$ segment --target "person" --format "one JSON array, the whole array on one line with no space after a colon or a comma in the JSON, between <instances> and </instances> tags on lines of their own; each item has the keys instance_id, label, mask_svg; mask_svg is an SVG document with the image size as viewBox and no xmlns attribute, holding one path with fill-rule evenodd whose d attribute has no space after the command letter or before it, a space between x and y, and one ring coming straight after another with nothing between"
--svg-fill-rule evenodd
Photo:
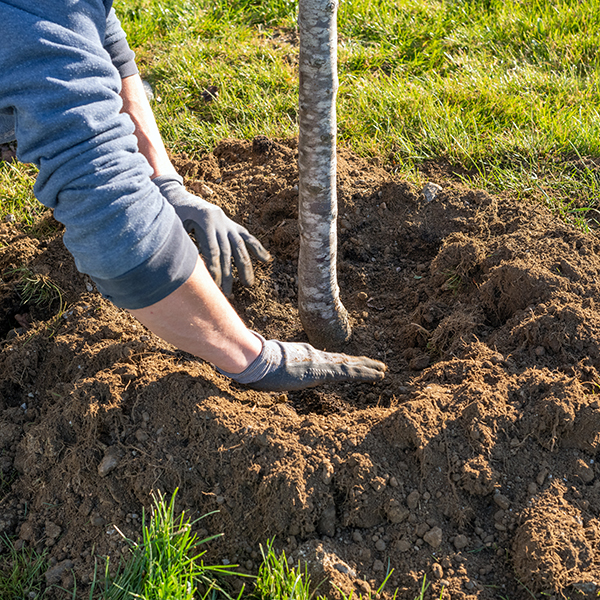
<instances>
[{"instance_id":1,"label":"person","mask_svg":"<svg viewBox=\"0 0 600 600\"><path fill-rule=\"evenodd\" d=\"M254 281L250 254L262 262L270 259L267 251L246 229L227 218L221 209L186 191L167 154L126 37L112 7L112 0L35 0L0 0L0 144L16 138L18 159L39 166L34 192L41 203L53 209L55 218L65 225L64 242L81 272L89 274L104 297L128 311L162 339L215 365L219 371L238 382L260 390L280 391L300 389L331 381L378 381L384 377L385 365L375 360L319 351L306 344L267 340L246 327L226 298L232 287L231 262L235 263L242 283L249 285ZM187 232L193 230L199 243L198 249Z\"/></svg>"}]
</instances>

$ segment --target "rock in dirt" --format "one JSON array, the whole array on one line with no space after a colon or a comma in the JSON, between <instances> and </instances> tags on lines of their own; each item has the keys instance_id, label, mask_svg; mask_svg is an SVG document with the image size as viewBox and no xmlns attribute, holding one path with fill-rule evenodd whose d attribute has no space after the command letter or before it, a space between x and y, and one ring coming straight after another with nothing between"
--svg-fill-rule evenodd
<instances>
[{"instance_id":1,"label":"rock in dirt","mask_svg":"<svg viewBox=\"0 0 600 600\"><path fill-rule=\"evenodd\" d=\"M102 460L98 466L98 473L100 477L104 477L114 470L117 466L119 462L120 458L120 451L116 448L110 447L107 451L105 455Z\"/></svg>"},{"instance_id":2,"label":"rock in dirt","mask_svg":"<svg viewBox=\"0 0 600 600\"><path fill-rule=\"evenodd\" d=\"M405 507L396 499L390 499L387 505L385 510L387 518L391 523L397 524L402 522L406 520L410 515L410 511Z\"/></svg>"},{"instance_id":3,"label":"rock in dirt","mask_svg":"<svg viewBox=\"0 0 600 600\"><path fill-rule=\"evenodd\" d=\"M60 562L46 571L45 575L46 583L49 585L55 585L61 582L61 580L65 572L73 568L73 562L67 559Z\"/></svg>"},{"instance_id":4,"label":"rock in dirt","mask_svg":"<svg viewBox=\"0 0 600 600\"><path fill-rule=\"evenodd\" d=\"M503 510L507 510L510 506L510 500L504 495L500 493L496 493L493 498L495 503L499 508Z\"/></svg>"},{"instance_id":5,"label":"rock in dirt","mask_svg":"<svg viewBox=\"0 0 600 600\"><path fill-rule=\"evenodd\" d=\"M48 538L53 540L59 537L62 531L62 528L56 524L50 521L46 521L45 526L45 533Z\"/></svg>"},{"instance_id":6,"label":"rock in dirt","mask_svg":"<svg viewBox=\"0 0 600 600\"><path fill-rule=\"evenodd\" d=\"M469 541L467 537L468 536L466 536L462 534L458 534L454 539L454 547L458 550L460 550L468 546Z\"/></svg>"},{"instance_id":7,"label":"rock in dirt","mask_svg":"<svg viewBox=\"0 0 600 600\"><path fill-rule=\"evenodd\" d=\"M26 541L32 541L35 536L35 532L33 524L27 521L21 525L19 532L19 539Z\"/></svg>"},{"instance_id":8,"label":"rock in dirt","mask_svg":"<svg viewBox=\"0 0 600 600\"><path fill-rule=\"evenodd\" d=\"M437 579L442 579L443 577L443 570L442 566L438 563L433 563L432 566L432 570L433 576Z\"/></svg>"},{"instance_id":9,"label":"rock in dirt","mask_svg":"<svg viewBox=\"0 0 600 600\"><path fill-rule=\"evenodd\" d=\"M425 185L422 190L423 195L426 203L431 203L442 190L442 187L439 185L428 181Z\"/></svg>"},{"instance_id":10,"label":"rock in dirt","mask_svg":"<svg viewBox=\"0 0 600 600\"><path fill-rule=\"evenodd\" d=\"M587 484L592 482L594 478L594 471L593 467L580 458L575 461L574 469L573 469L576 476L582 481Z\"/></svg>"},{"instance_id":11,"label":"rock in dirt","mask_svg":"<svg viewBox=\"0 0 600 600\"><path fill-rule=\"evenodd\" d=\"M435 527L426 532L423 537L423 540L433 548L437 548L441 546L443 538L443 533L440 527Z\"/></svg>"},{"instance_id":12,"label":"rock in dirt","mask_svg":"<svg viewBox=\"0 0 600 600\"><path fill-rule=\"evenodd\" d=\"M420 499L420 495L418 491L417 490L413 490L408 496L406 500L409 509L414 511L417 507Z\"/></svg>"}]
</instances>

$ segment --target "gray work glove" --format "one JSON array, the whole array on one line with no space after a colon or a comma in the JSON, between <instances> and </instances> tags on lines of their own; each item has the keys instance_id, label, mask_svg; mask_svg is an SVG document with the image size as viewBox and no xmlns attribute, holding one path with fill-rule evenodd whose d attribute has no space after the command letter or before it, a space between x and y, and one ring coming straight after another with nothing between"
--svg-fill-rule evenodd
<instances>
[{"instance_id":1,"label":"gray work glove","mask_svg":"<svg viewBox=\"0 0 600 600\"><path fill-rule=\"evenodd\" d=\"M384 363L364 357L358 357L320 351L305 343L292 343L273 340L266 341L262 336L253 332L263 343L262 352L246 370L238 374L230 374L218 368L219 372L241 384L245 384L254 389L265 391L291 391L313 387L323 383L352 381L353 382L375 382L384 378L384 373L387 368Z\"/></svg>"},{"instance_id":2,"label":"gray work glove","mask_svg":"<svg viewBox=\"0 0 600 600\"><path fill-rule=\"evenodd\" d=\"M243 284L249 286L254 283L254 274L248 249L257 258L264 262L270 260L270 255L257 239L242 226L237 224L227 217L221 208L186 191L181 177L175 173L156 177L153 181L166 199L174 208L188 233L193 232L200 252L212 277L226 296L231 296L233 279L231 268L231 258L237 268L240 279Z\"/></svg>"}]
</instances>

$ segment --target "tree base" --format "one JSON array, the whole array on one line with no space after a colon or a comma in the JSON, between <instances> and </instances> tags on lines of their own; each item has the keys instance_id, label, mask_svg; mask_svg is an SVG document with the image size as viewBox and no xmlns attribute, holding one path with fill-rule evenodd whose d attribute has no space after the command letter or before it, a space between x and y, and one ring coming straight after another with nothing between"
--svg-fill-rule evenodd
<instances>
[{"instance_id":1,"label":"tree base","mask_svg":"<svg viewBox=\"0 0 600 600\"><path fill-rule=\"evenodd\" d=\"M304 314L300 310L300 318L310 343L317 349L338 352L343 350L345 345L350 339L352 332L347 312L343 306L332 318L327 320L323 319L320 314Z\"/></svg>"}]
</instances>

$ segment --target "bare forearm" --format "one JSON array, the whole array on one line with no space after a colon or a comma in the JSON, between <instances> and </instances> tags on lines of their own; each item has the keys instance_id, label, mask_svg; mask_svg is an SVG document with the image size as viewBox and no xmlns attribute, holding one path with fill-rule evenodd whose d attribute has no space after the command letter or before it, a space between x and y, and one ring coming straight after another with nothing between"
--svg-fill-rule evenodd
<instances>
[{"instance_id":1,"label":"bare forearm","mask_svg":"<svg viewBox=\"0 0 600 600\"><path fill-rule=\"evenodd\" d=\"M146 308L130 311L136 318L161 338L181 349L207 361L228 372L240 373L260 354L262 343L244 324L218 288L209 274L203 262L199 259L194 272L187 282L163 300Z\"/></svg>"},{"instance_id":2,"label":"bare forearm","mask_svg":"<svg viewBox=\"0 0 600 600\"><path fill-rule=\"evenodd\" d=\"M169 158L163 142L153 113L145 92L141 78L138 74L122 79L121 97L123 101L123 111L129 115L135 126L135 135L138 141L138 149L146 158L154 171L153 178L162 175L176 172Z\"/></svg>"}]
</instances>

